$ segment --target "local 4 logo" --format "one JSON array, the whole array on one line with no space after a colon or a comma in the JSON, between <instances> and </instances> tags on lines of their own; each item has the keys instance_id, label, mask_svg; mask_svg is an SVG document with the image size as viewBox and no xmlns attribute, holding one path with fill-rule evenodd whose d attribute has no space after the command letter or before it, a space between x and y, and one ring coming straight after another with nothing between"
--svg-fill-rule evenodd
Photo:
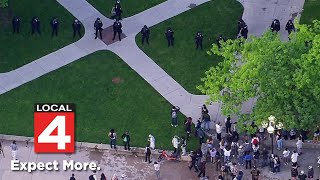
<instances>
[{"instance_id":1,"label":"local 4 logo","mask_svg":"<svg viewBox=\"0 0 320 180\"><path fill-rule=\"evenodd\" d=\"M34 105L34 151L37 153L74 153L74 137L75 129L74 131L75 119L75 104L63 104L43 103L39 103Z\"/></svg>"}]
</instances>

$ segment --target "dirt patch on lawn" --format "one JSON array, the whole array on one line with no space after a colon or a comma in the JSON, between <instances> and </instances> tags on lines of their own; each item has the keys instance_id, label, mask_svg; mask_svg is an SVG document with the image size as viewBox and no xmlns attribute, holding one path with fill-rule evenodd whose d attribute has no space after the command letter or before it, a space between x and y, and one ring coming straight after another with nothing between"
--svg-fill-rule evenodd
<instances>
[{"instance_id":1,"label":"dirt patch on lawn","mask_svg":"<svg viewBox=\"0 0 320 180\"><path fill-rule=\"evenodd\" d=\"M113 78L112 79L112 83L115 84L119 84L124 81L123 80L121 77L115 77Z\"/></svg>"}]
</instances>

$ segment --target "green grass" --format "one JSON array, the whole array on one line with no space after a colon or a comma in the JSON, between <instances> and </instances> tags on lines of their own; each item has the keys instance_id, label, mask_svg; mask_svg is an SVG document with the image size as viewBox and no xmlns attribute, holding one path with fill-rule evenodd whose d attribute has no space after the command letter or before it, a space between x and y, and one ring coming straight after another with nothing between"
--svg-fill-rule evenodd
<instances>
[{"instance_id":1,"label":"green grass","mask_svg":"<svg viewBox=\"0 0 320 180\"><path fill-rule=\"evenodd\" d=\"M318 0L305 0L304 9L302 13L302 16L300 22L306 24L312 24L312 21L316 19L320 20L320 13L319 8L320 10L320 1Z\"/></svg>"},{"instance_id":2,"label":"green grass","mask_svg":"<svg viewBox=\"0 0 320 180\"><path fill-rule=\"evenodd\" d=\"M33 105L37 102L71 102L76 104L76 140L78 141L110 143L107 137L108 132L112 127L120 137L125 130L130 130L132 141L131 146L137 146L144 147L147 142L147 136L151 133L155 136L157 148L162 145L166 148L172 148L171 141L173 135L183 136L185 132L181 122L185 117L179 113L179 124L178 128L171 128L171 114L170 116L171 105L117 56L110 52L104 51L100 51L83 58L75 62L6 93L0 96L0 116L2 120L0 128L0 134L10 134L28 136L33 136ZM189 148L195 149L198 144L194 137L189 146ZM119 76L123 81L118 84L112 83L112 79ZM122 144L122 140L118 139L118 143Z\"/></svg>"},{"instance_id":3,"label":"green grass","mask_svg":"<svg viewBox=\"0 0 320 180\"><path fill-rule=\"evenodd\" d=\"M159 4L167 0L123 0L122 2L121 0L121 5L123 13L122 14L122 18L132 16L136 14ZM108 17L111 17L111 10L114 5L116 1L114 0L87 0L88 2L104 15Z\"/></svg>"},{"instance_id":4,"label":"green grass","mask_svg":"<svg viewBox=\"0 0 320 180\"><path fill-rule=\"evenodd\" d=\"M196 89L197 85L201 84L201 79L204 75L205 71L209 69L209 67L215 66L222 59L215 56L207 56L206 51L212 47L212 43L216 41L217 37L221 34L228 38L235 38L237 34L237 20L242 16L243 8L240 3L234 0L215 0L209 2L168 20L151 28L150 45L145 44L141 46L141 35L136 36L136 40L140 48L188 91L195 94L200 94L200 91ZM174 47L168 48L164 33L168 27L172 27L175 33L175 43ZM203 51L197 50L195 48L194 38L197 31L202 32L204 36L203 47Z\"/></svg>"},{"instance_id":5,"label":"green grass","mask_svg":"<svg viewBox=\"0 0 320 180\"><path fill-rule=\"evenodd\" d=\"M73 40L73 33L71 25L74 19L72 15L58 3L54 0L34 0L31 2L27 0L10 0L11 10L7 9L0 9L0 50L0 72L6 72L17 68L39 58L63 47L78 39L78 37ZM33 16L36 16L40 19L42 35L31 35L31 27L30 22ZM11 20L14 15L21 16L21 21L20 34L12 34ZM52 31L50 23L51 19L56 16L60 21L60 27L58 37L51 37L51 33Z\"/></svg>"}]
</instances>

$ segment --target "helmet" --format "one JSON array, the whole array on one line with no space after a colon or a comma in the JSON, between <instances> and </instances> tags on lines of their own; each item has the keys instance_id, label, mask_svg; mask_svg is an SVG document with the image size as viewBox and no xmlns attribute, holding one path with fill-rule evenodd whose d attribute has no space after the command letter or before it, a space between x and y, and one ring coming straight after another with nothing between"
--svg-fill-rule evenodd
<instances>
[{"instance_id":1,"label":"helmet","mask_svg":"<svg viewBox=\"0 0 320 180\"><path fill-rule=\"evenodd\" d=\"M305 171L301 170L301 174L304 174L304 172Z\"/></svg>"}]
</instances>

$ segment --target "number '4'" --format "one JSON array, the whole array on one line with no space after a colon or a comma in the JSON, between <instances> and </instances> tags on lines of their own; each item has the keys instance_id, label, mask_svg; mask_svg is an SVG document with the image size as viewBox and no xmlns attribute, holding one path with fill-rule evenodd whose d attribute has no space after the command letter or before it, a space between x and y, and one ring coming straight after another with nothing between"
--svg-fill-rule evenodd
<instances>
[{"instance_id":1,"label":"number '4'","mask_svg":"<svg viewBox=\"0 0 320 180\"><path fill-rule=\"evenodd\" d=\"M66 143L70 143L71 142L71 138L68 134L68 137L65 132L66 128L65 116L56 116L50 124L44 130L38 137L38 142L41 143L57 143L59 151L60 150L65 150ZM57 132L58 130L57 135L51 135L51 134L56 128L57 126Z\"/></svg>"}]
</instances>

